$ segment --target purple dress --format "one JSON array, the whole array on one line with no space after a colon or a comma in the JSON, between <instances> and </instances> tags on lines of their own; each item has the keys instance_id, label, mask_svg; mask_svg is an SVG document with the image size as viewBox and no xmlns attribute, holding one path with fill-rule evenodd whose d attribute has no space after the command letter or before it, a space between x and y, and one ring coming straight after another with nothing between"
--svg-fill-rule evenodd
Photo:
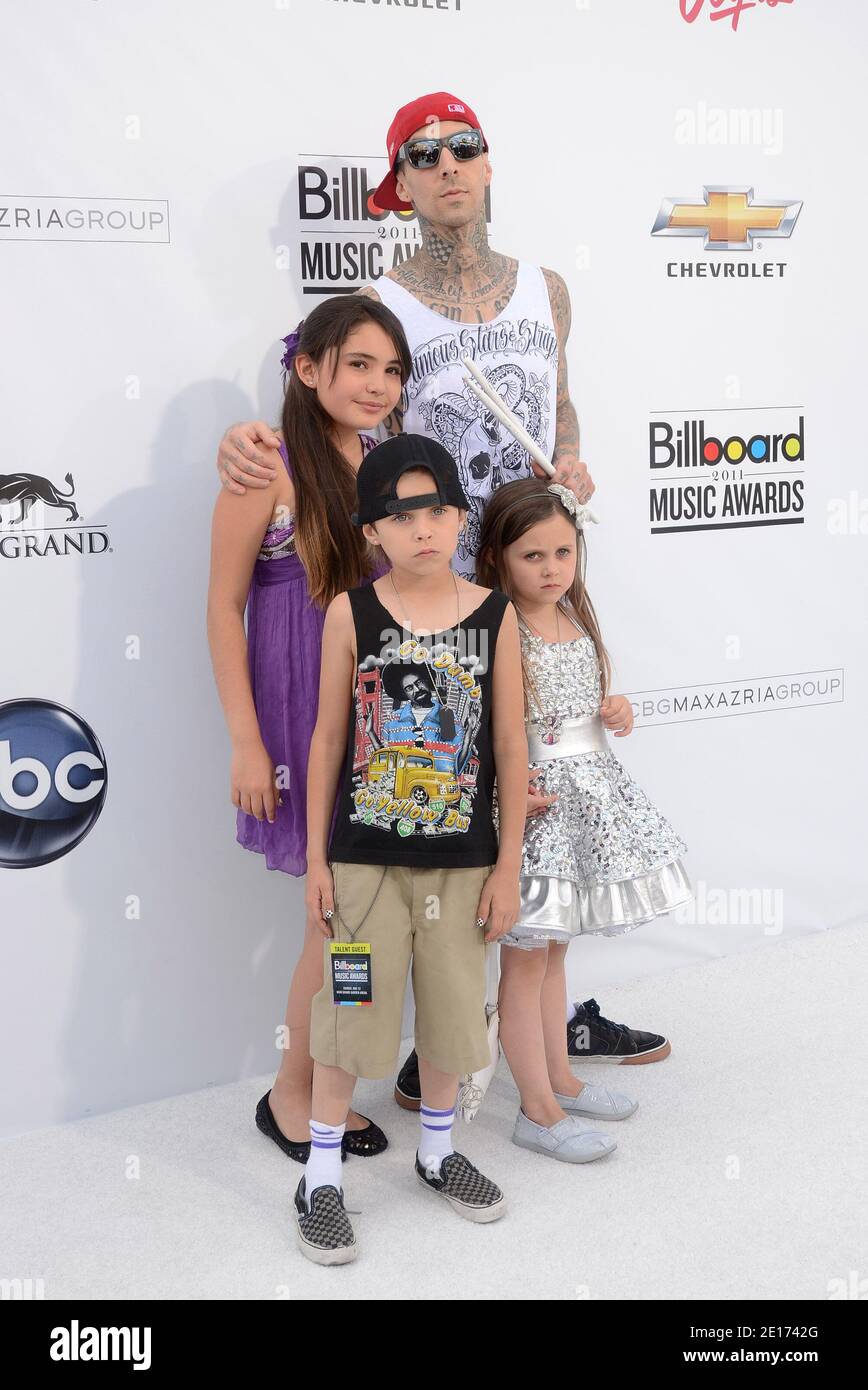
<instances>
[{"instance_id":1,"label":"purple dress","mask_svg":"<svg viewBox=\"0 0 868 1390\"><path fill-rule=\"evenodd\" d=\"M307 871L306 791L309 749L317 716L324 610L310 600L305 569L295 550L293 515L285 508L277 512L265 534L254 568L247 606L247 636L250 677L261 737L278 774L283 805L277 807L274 824L241 812L237 813L237 841L247 849L264 854L267 868L302 877ZM360 434L365 454L377 444L373 437ZM370 582L389 569L387 560L364 582ZM284 444L279 447L291 478L292 474Z\"/></svg>"}]
</instances>

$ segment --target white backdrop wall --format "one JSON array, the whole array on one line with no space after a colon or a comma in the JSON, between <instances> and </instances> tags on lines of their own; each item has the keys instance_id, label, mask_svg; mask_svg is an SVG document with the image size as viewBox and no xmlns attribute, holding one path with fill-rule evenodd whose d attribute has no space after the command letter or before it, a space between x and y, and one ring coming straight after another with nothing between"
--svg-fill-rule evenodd
<instances>
[{"instance_id":1,"label":"white backdrop wall","mask_svg":"<svg viewBox=\"0 0 868 1390\"><path fill-rule=\"evenodd\" d=\"M228 744L210 673L203 617L216 442L229 421L260 416L276 421L280 397L277 342L314 303L316 246L414 244L415 223L299 222L299 167L384 169L384 132L398 104L443 87L468 98L492 145L491 238L495 248L561 271L573 296L569 373L603 523L591 536L590 585L616 665L616 688L634 696L638 730L617 751L689 840L697 907L619 940L576 942L568 960L573 993L604 998L607 984L865 918L865 576L867 509L861 451L864 261L857 237L866 198L860 148L866 19L860 4L701 5L690 23L679 0L433 0L428 4L126 0L107 5L61 0L15 9L6 0L1 73L6 97L0 224L3 318L3 479L25 472L74 495L77 523L48 494L18 523L18 506L0 500L0 732L15 757L39 757L8 702L36 697L73 710L96 734L109 771L105 804L91 831L71 852L38 867L11 867L21 843L6 820L2 896L2 1134L268 1071L303 926L303 887L237 846L228 794ZM797 524L769 524L652 534L649 494L667 487L676 498L696 472L649 468L649 424L704 419L706 432L794 432L803 418L804 457L778 462L775 478L804 484ZM753 188L753 203L803 203L791 234L742 251L705 249L701 239L650 235L665 199L699 203L705 187ZM67 532L98 536L95 554L60 553ZM774 267L764 274L712 271L726 263ZM671 1029L663 993L658 1016L629 1022Z\"/></svg>"}]
</instances>

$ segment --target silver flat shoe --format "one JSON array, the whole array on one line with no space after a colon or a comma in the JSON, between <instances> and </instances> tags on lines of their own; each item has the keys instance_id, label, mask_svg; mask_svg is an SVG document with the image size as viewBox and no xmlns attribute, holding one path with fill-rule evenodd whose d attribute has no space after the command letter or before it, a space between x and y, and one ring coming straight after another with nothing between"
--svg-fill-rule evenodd
<instances>
[{"instance_id":1,"label":"silver flat shoe","mask_svg":"<svg viewBox=\"0 0 868 1390\"><path fill-rule=\"evenodd\" d=\"M590 1128L570 1115L550 1127L541 1126L531 1121L520 1108L516 1119L512 1140L517 1146L541 1153L562 1162L577 1163L589 1162L604 1157L617 1147L616 1142L604 1133Z\"/></svg>"},{"instance_id":2,"label":"silver flat shoe","mask_svg":"<svg viewBox=\"0 0 868 1390\"><path fill-rule=\"evenodd\" d=\"M622 1120L633 1114L638 1108L638 1103L619 1091L614 1091L597 1084L585 1083L582 1092L576 1097L555 1093L555 1098L563 1110L572 1115L581 1115L595 1119L612 1120Z\"/></svg>"}]
</instances>

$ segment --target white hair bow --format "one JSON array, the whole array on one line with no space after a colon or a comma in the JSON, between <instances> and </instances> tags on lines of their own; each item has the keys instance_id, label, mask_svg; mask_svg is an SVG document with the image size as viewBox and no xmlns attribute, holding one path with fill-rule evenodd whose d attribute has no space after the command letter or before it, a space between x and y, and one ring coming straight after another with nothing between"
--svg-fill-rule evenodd
<instances>
[{"instance_id":1,"label":"white hair bow","mask_svg":"<svg viewBox=\"0 0 868 1390\"><path fill-rule=\"evenodd\" d=\"M586 521L597 521L590 507L580 502L573 491L558 483L548 485L547 490L556 495L573 518L577 529L582 530Z\"/></svg>"}]
</instances>

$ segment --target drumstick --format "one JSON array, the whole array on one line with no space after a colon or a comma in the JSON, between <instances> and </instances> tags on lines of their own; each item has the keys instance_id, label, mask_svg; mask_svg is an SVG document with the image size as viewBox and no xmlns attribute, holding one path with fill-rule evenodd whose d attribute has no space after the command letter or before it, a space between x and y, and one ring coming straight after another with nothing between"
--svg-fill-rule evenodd
<instances>
[{"instance_id":1,"label":"drumstick","mask_svg":"<svg viewBox=\"0 0 868 1390\"><path fill-rule=\"evenodd\" d=\"M535 440L528 434L491 385L480 369L469 356L464 356L463 361L473 379L467 379L467 383L476 396L505 426L525 449L546 471L552 477L556 471Z\"/></svg>"},{"instance_id":2,"label":"drumstick","mask_svg":"<svg viewBox=\"0 0 868 1390\"><path fill-rule=\"evenodd\" d=\"M540 466L544 468L550 477L555 477L556 471L537 443L527 432L508 408L477 366L469 357L466 356L462 359L471 375L465 379L470 389L491 414L496 417ZM596 523L599 519L591 509L587 508L588 519Z\"/></svg>"}]
</instances>

